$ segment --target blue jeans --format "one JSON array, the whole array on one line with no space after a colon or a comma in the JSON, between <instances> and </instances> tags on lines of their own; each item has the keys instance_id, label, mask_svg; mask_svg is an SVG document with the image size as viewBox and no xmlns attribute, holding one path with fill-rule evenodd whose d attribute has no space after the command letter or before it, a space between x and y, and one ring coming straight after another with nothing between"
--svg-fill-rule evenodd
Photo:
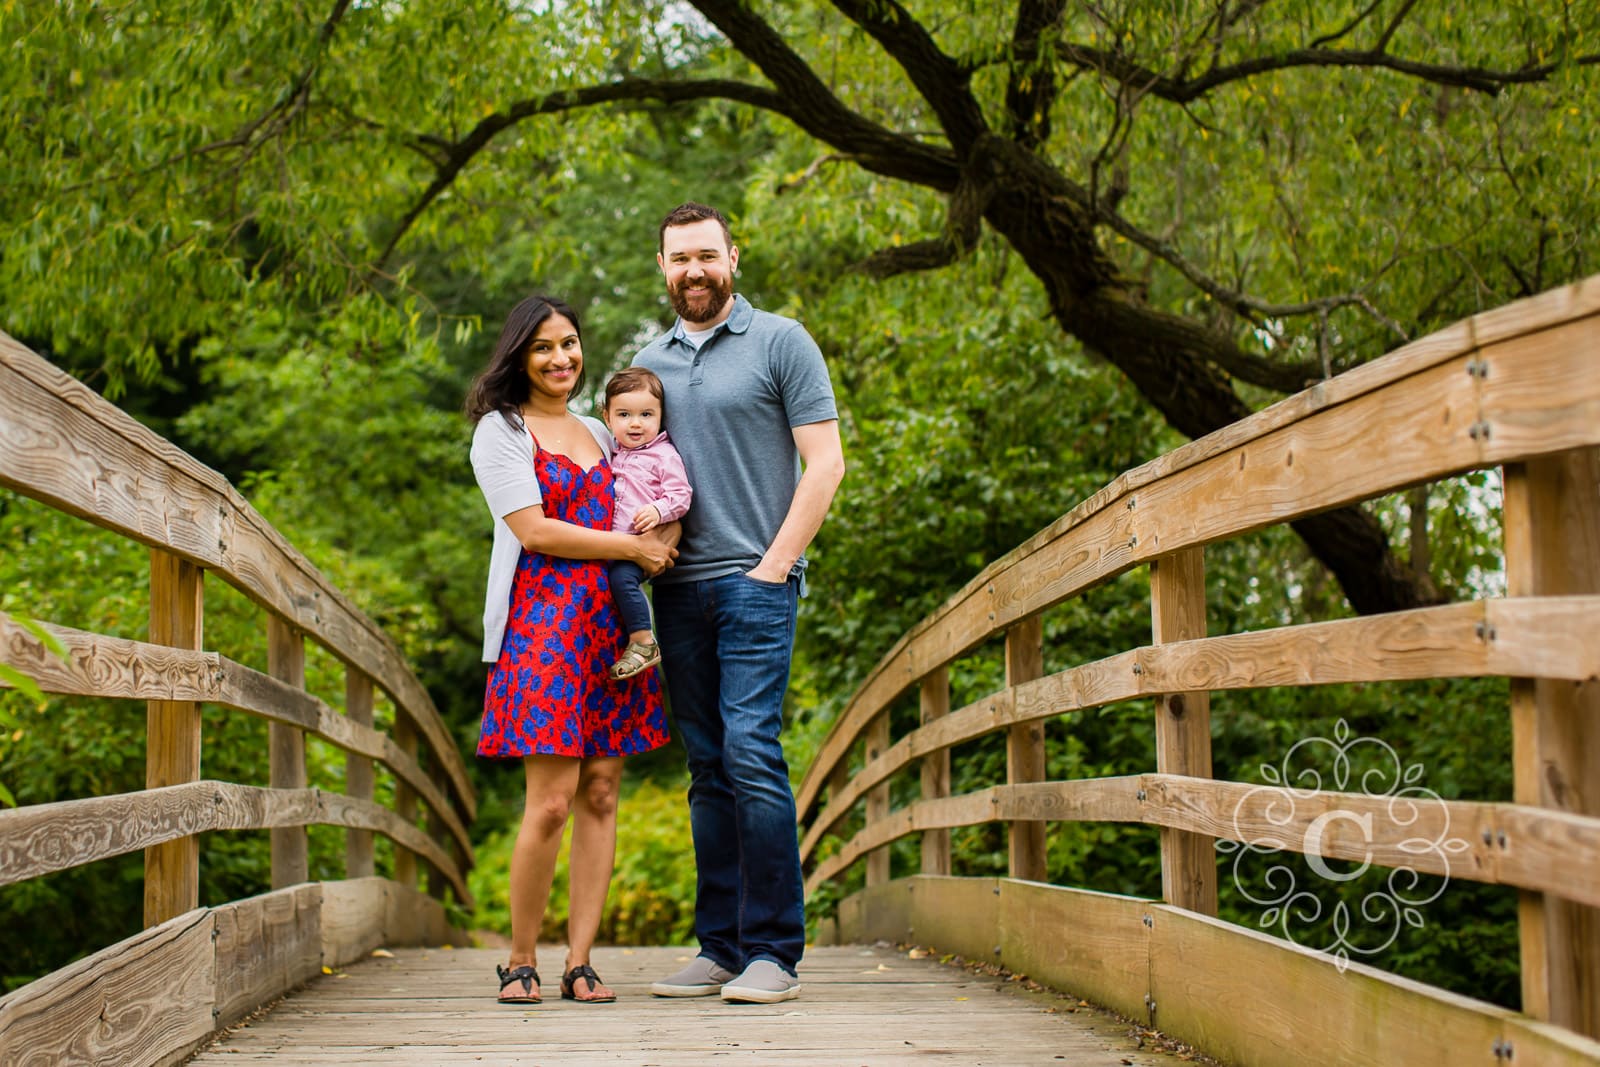
<instances>
[{"instance_id":1,"label":"blue jeans","mask_svg":"<svg viewBox=\"0 0 1600 1067\"><path fill-rule=\"evenodd\" d=\"M656 586L654 597L657 630L672 712L685 744L691 776L689 802L697 868L695 928L703 956L736 973L758 959L768 959L793 974L804 948L804 907L794 799L780 737L795 627L798 579L775 585L736 574L702 581Z\"/></svg>"}]
</instances>

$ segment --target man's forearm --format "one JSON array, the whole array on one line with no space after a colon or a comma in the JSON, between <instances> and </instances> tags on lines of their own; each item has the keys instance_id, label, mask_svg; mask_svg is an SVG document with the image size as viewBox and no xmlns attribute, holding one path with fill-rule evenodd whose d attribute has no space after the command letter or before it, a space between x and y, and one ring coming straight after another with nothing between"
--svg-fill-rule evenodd
<instances>
[{"instance_id":1,"label":"man's forearm","mask_svg":"<svg viewBox=\"0 0 1600 1067\"><path fill-rule=\"evenodd\" d=\"M844 473L843 459L839 457L836 461L815 462L805 467L796 489L794 498L777 534L753 573L759 578L780 582L788 575L825 520Z\"/></svg>"}]
</instances>

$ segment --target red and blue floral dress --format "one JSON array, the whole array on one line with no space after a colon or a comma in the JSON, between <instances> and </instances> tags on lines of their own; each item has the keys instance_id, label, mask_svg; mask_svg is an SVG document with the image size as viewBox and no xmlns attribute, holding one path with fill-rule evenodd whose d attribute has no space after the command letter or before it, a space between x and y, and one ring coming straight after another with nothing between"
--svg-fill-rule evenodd
<instances>
[{"instance_id":1,"label":"red and blue floral dress","mask_svg":"<svg viewBox=\"0 0 1600 1067\"><path fill-rule=\"evenodd\" d=\"M614 610L604 560L575 560L524 550L519 557L501 652L489 674L477 755L492 758L519 758L537 753L582 758L639 754L663 746L669 738L657 671L651 670L621 681L611 678L608 671L628 642ZM611 530L614 500L613 473L604 458L587 470L566 456L550 453L535 445L534 465L546 516L597 530Z\"/></svg>"}]
</instances>

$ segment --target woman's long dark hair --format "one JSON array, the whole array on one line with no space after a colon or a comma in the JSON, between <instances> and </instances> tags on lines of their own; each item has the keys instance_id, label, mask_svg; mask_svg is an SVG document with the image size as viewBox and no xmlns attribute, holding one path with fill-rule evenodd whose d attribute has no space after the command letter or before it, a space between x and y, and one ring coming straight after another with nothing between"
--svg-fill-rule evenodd
<instances>
[{"instance_id":1,"label":"woman's long dark hair","mask_svg":"<svg viewBox=\"0 0 1600 1067\"><path fill-rule=\"evenodd\" d=\"M491 411L498 411L515 425L521 425L520 408L529 400L531 385L526 366L527 349L539 328L552 314L559 314L570 321L581 342L581 327L577 313L565 302L549 296L533 295L519 302L508 315L487 368L474 380L467 394L464 412L474 425ZM581 372L572 392L578 392L584 383Z\"/></svg>"}]
</instances>

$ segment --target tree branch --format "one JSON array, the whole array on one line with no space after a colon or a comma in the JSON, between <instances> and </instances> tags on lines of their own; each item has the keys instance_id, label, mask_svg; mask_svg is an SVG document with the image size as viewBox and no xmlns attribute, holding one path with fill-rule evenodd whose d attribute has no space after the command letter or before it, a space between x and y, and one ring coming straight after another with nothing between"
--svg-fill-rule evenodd
<instances>
[{"instance_id":1,"label":"tree branch","mask_svg":"<svg viewBox=\"0 0 1600 1067\"><path fill-rule=\"evenodd\" d=\"M67 186L61 191L69 193L100 184L123 182L131 178L141 178L175 165L205 156L234 149L245 150L235 169L247 161L269 141L284 129L309 103L311 85L327 45L350 5L351 0L335 0L333 9L318 30L312 57L295 81L283 91L267 109L243 125L232 136L178 152L152 165ZM257 137L264 127L266 132Z\"/></svg>"},{"instance_id":2,"label":"tree branch","mask_svg":"<svg viewBox=\"0 0 1600 1067\"><path fill-rule=\"evenodd\" d=\"M816 158L799 176L780 182L775 189L775 193L781 195L798 190L813 179L825 165L839 162L861 163L856 157L847 154L829 153Z\"/></svg>"},{"instance_id":3,"label":"tree branch","mask_svg":"<svg viewBox=\"0 0 1600 1067\"><path fill-rule=\"evenodd\" d=\"M708 18L739 52L756 65L777 90L771 95L782 107L762 105L785 116L810 135L840 151L860 156L866 169L939 190L953 189L958 175L958 160L946 149L934 147L876 124L845 106L763 18L753 13L745 0L692 0L695 8Z\"/></svg>"},{"instance_id":4,"label":"tree branch","mask_svg":"<svg viewBox=\"0 0 1600 1067\"><path fill-rule=\"evenodd\" d=\"M939 269L954 263L962 257L962 253L946 238L942 236L880 250L871 254L852 268L877 280L903 274Z\"/></svg>"},{"instance_id":5,"label":"tree branch","mask_svg":"<svg viewBox=\"0 0 1600 1067\"><path fill-rule=\"evenodd\" d=\"M1309 43L1309 47L1314 49L1338 40L1346 36L1362 22L1372 15L1375 11L1385 0L1373 0L1370 4L1342 27L1332 33L1319 36Z\"/></svg>"},{"instance_id":6,"label":"tree branch","mask_svg":"<svg viewBox=\"0 0 1600 1067\"><path fill-rule=\"evenodd\" d=\"M1171 243L1142 231L1116 213L1101 205L1095 212L1096 219L1178 270L1185 278L1219 304L1254 325L1261 326L1264 319L1317 315L1325 338L1327 318L1332 311L1349 306L1358 307L1393 332L1402 342L1410 339L1401 326L1375 308L1363 292L1340 294L1292 304L1267 302L1221 285L1183 256ZM1237 349L1215 354L1210 360L1236 378L1279 392L1295 392L1331 372L1326 358L1298 364L1281 364ZM1386 271L1392 261L1377 273Z\"/></svg>"},{"instance_id":7,"label":"tree branch","mask_svg":"<svg viewBox=\"0 0 1600 1067\"><path fill-rule=\"evenodd\" d=\"M1070 63L1094 71L1118 81L1147 87L1151 95L1174 102L1188 103L1225 84L1287 69L1337 67L1386 69L1425 81L1495 95L1508 86L1544 81L1563 65L1553 62L1508 71L1472 66L1448 66L1405 59L1380 50L1362 50L1307 48L1258 57L1209 70L1193 78L1175 78L1144 67L1117 51L1064 42L1056 47L1059 54ZM1600 65L1600 54L1590 54L1569 61L1577 65Z\"/></svg>"},{"instance_id":8,"label":"tree branch","mask_svg":"<svg viewBox=\"0 0 1600 1067\"><path fill-rule=\"evenodd\" d=\"M958 154L963 155L988 128L980 107L970 90L968 71L940 49L924 27L896 0L833 0L834 6L873 37L904 70L925 100L930 104Z\"/></svg>"},{"instance_id":9,"label":"tree branch","mask_svg":"<svg viewBox=\"0 0 1600 1067\"><path fill-rule=\"evenodd\" d=\"M1066 0L1019 0L1012 38L1013 62L1005 91L1011 138L1030 150L1048 141L1051 129L1050 112L1055 100L1057 88L1053 66L1047 62L1039 62L1041 35L1060 21Z\"/></svg>"},{"instance_id":10,"label":"tree branch","mask_svg":"<svg viewBox=\"0 0 1600 1067\"><path fill-rule=\"evenodd\" d=\"M992 177L979 159L982 143L974 148L973 157L949 199L944 232L941 236L875 252L852 268L875 278L884 278L900 274L943 268L963 258L975 249L981 236L984 213L995 193Z\"/></svg>"},{"instance_id":11,"label":"tree branch","mask_svg":"<svg viewBox=\"0 0 1600 1067\"><path fill-rule=\"evenodd\" d=\"M423 134L410 139L411 146L435 160L435 177L402 218L372 268L381 271L406 233L429 206L452 185L463 169L501 132L530 117L610 103L649 101L672 104L711 99L726 99L785 116L821 139L853 145L849 137L860 136L861 150L851 153L855 163L871 171L917 183L937 186L930 174L953 187L957 171L947 151L930 147L849 114L856 121L839 130L811 131L815 117L807 112L808 102L758 85L726 79L684 80L626 78L610 83L560 91L515 103L482 119L464 137L454 142Z\"/></svg>"}]
</instances>

